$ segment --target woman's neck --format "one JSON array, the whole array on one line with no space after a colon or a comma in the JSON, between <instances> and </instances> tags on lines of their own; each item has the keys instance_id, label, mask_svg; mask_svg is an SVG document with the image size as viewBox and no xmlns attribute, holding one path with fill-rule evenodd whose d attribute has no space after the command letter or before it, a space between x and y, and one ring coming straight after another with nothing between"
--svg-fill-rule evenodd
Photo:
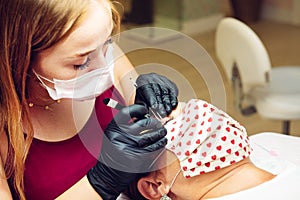
<instances>
[{"instance_id":1,"label":"woman's neck","mask_svg":"<svg viewBox=\"0 0 300 200\"><path fill-rule=\"evenodd\" d=\"M72 137L80 131L83 127L89 118L94 107L94 101L75 102L70 99L62 99L60 103L52 106L50 110L46 110L40 107L34 107L30 108L31 121L33 125L34 131L34 137L41 140L48 141L59 141L67 139Z\"/></svg>"},{"instance_id":2,"label":"woman's neck","mask_svg":"<svg viewBox=\"0 0 300 200\"><path fill-rule=\"evenodd\" d=\"M205 193L201 199L214 198L219 197L225 195L236 193L259 185L265 182L270 180L275 177L274 175L257 167L251 162L249 158L226 168L217 171L220 171L215 174L213 181L209 184Z\"/></svg>"}]
</instances>

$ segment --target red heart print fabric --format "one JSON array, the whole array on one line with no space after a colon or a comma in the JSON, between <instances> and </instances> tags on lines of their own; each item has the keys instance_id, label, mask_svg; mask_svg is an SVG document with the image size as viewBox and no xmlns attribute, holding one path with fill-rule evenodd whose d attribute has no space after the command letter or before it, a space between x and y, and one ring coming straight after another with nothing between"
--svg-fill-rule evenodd
<instances>
[{"instance_id":1,"label":"red heart print fabric","mask_svg":"<svg viewBox=\"0 0 300 200\"><path fill-rule=\"evenodd\" d=\"M244 127L226 113L205 101L197 99L192 99L187 102L181 114L176 117L165 125L168 131L167 137L168 141L166 148L174 153L180 161L181 169L183 171L183 175L187 178L220 169L242 160L249 156L252 150L247 133Z\"/></svg>"}]
</instances>

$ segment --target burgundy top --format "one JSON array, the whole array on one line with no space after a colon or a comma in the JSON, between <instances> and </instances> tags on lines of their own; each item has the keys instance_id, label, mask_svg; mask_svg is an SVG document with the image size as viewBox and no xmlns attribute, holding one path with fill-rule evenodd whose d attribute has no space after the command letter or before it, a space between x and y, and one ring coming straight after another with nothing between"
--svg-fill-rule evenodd
<instances>
[{"instance_id":1,"label":"burgundy top","mask_svg":"<svg viewBox=\"0 0 300 200\"><path fill-rule=\"evenodd\" d=\"M25 180L25 192L27 200L52 200L60 195L86 175L89 169L95 165L100 151L102 139L103 131L116 113L117 111L108 107L103 104L103 99L108 97L116 100L125 105L124 100L118 91L113 86L96 99L95 107L91 116L84 128L76 135L69 139L57 142L50 142L33 139L31 147L26 161Z\"/></svg>"}]
</instances>

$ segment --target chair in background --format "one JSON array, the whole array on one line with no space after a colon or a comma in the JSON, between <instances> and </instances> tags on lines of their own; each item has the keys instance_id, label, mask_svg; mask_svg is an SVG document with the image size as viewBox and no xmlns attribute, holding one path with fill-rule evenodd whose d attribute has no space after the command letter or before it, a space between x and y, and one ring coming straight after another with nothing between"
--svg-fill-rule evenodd
<instances>
[{"instance_id":1,"label":"chair in background","mask_svg":"<svg viewBox=\"0 0 300 200\"><path fill-rule=\"evenodd\" d=\"M234 18L227 17L221 20L217 27L215 43L217 57L223 67L226 74L227 78L231 80L235 97L235 104L238 110L244 115L249 115L257 112L261 117L270 119L283 121L283 133L289 134L290 130L290 120L300 120L300 66L288 66L272 67L269 56L264 45L260 39L252 29L242 22Z\"/></svg>"}]
</instances>

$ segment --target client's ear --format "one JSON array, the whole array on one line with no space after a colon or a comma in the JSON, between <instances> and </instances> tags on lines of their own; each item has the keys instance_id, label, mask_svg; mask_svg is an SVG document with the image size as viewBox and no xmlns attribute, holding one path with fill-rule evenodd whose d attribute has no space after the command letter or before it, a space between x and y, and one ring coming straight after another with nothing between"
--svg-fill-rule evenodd
<instances>
[{"instance_id":1,"label":"client's ear","mask_svg":"<svg viewBox=\"0 0 300 200\"><path fill-rule=\"evenodd\" d=\"M169 187L165 185L166 184L162 181L155 180L153 177L149 176L148 176L140 179L137 184L137 187L139 191L145 198L153 200L159 200L163 195L168 193L169 192L168 189Z\"/></svg>"}]
</instances>

